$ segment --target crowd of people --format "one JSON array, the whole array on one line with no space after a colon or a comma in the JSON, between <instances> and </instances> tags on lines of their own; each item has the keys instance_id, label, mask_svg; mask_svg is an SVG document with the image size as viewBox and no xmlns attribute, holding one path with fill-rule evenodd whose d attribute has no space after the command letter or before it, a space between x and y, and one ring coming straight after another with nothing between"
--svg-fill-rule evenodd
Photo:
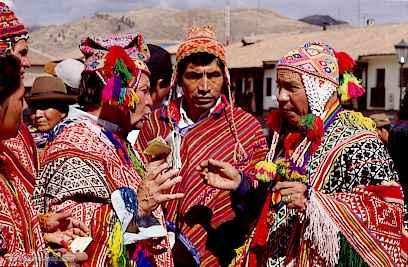
<instances>
[{"instance_id":1,"label":"crowd of people","mask_svg":"<svg viewBox=\"0 0 408 267\"><path fill-rule=\"evenodd\" d=\"M26 91L23 82L25 70L30 67L28 31L7 5L0 1L0 266L286 266L407 266L408 238L404 224L404 194L400 184L407 178L402 157L394 163L394 153L401 153L401 149L391 150L407 141L403 109L393 135L388 118L382 116L364 117L361 113L343 108L342 103L362 94L364 90L352 74L354 62L346 53L337 51L325 42L310 42L283 55L277 65L277 76L279 108L266 116L271 136L268 144L259 120L236 106L232 92L225 49L210 26L193 27L177 50L174 70L168 52L156 45L146 44L141 33L86 37L78 44L84 61L70 59L46 65L49 75L37 78L30 91Z\"/></svg>"}]
</instances>

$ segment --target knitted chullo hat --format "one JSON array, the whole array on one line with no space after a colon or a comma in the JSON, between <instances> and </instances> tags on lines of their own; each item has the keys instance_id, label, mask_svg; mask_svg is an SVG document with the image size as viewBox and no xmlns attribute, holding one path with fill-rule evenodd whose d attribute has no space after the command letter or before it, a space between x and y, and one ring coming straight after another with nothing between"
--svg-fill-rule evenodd
<instances>
[{"instance_id":1,"label":"knitted chullo hat","mask_svg":"<svg viewBox=\"0 0 408 267\"><path fill-rule=\"evenodd\" d=\"M15 14L4 2L0 2L0 26L1 24L0 31L0 55L3 54L8 53L12 51L13 47L18 41L22 40L26 40L29 38L27 29L19 20L15 15Z\"/></svg>"},{"instance_id":2,"label":"knitted chullo hat","mask_svg":"<svg viewBox=\"0 0 408 267\"><path fill-rule=\"evenodd\" d=\"M112 110L120 110L121 114L128 116L130 111L135 109L139 99L136 93L141 77L142 73L151 75L145 63L149 59L150 54L144 42L141 34L129 34L125 35L121 35L105 37L89 37L83 40L80 45L80 49L85 56L85 71L95 71L105 85L102 92L102 102L104 107Z\"/></svg>"},{"instance_id":3,"label":"knitted chullo hat","mask_svg":"<svg viewBox=\"0 0 408 267\"><path fill-rule=\"evenodd\" d=\"M233 109L234 109L233 105L230 82L230 76L226 60L226 54L224 45L218 41L217 41L214 29L211 25L206 25L201 27L197 26L191 28L187 35L187 38L180 45L176 53L176 65L172 77L170 96L172 96L172 92L177 86L179 76L178 69L179 65L184 59L193 54L200 53L207 53L215 56L223 63L224 67L223 71L230 104L231 106L231 126L236 143L234 153L234 157L236 161L246 157L246 153L238 137L235 122Z\"/></svg>"},{"instance_id":4,"label":"knitted chullo hat","mask_svg":"<svg viewBox=\"0 0 408 267\"><path fill-rule=\"evenodd\" d=\"M330 46L321 42L308 42L302 47L290 51L278 61L277 70L290 70L300 74L305 88L311 113L317 116L321 116L324 111L327 102L334 92L338 91L342 101L347 101L352 98L360 96L364 93L364 89L359 85L359 81L350 73L355 64L354 60L350 56L343 52L337 52Z\"/></svg>"},{"instance_id":5,"label":"knitted chullo hat","mask_svg":"<svg viewBox=\"0 0 408 267\"><path fill-rule=\"evenodd\" d=\"M328 45L321 43L306 43L304 46L290 51L278 61L277 70L287 69L299 73L302 77L303 82L311 111L314 115L319 116L323 113L326 104L328 100L336 90L339 85L339 71L336 57L333 49Z\"/></svg>"},{"instance_id":6,"label":"knitted chullo hat","mask_svg":"<svg viewBox=\"0 0 408 267\"><path fill-rule=\"evenodd\" d=\"M172 88L177 87L178 71L178 66L182 60L191 55L197 53L207 53L213 55L223 62L225 67L224 69L225 79L228 87L230 87L230 78L229 71L227 67L226 58L226 54L224 45L218 41L216 39L215 33L213 27L209 25L206 25L201 27L196 26L191 28L187 35L187 38L180 45L176 53L176 66L172 78Z\"/></svg>"}]
</instances>

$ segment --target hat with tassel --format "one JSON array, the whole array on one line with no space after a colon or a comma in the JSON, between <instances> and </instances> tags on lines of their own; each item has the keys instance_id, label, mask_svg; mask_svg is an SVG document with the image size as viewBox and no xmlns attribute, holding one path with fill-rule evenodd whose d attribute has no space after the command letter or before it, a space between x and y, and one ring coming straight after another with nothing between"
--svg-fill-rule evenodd
<instances>
[{"instance_id":1,"label":"hat with tassel","mask_svg":"<svg viewBox=\"0 0 408 267\"><path fill-rule=\"evenodd\" d=\"M230 112L231 120L231 126L234 138L236 142L234 152L234 160L239 161L246 157L246 153L239 139L235 123L234 112L234 105L232 98L230 76L226 60L226 53L224 45L216 39L215 31L213 27L209 25L205 25L203 26L196 26L191 28L187 35L187 38L180 45L176 54L176 65L173 72L171 83L170 97L177 86L179 74L178 69L179 64L186 58L191 55L198 53L207 53L213 55L223 63L224 67L223 71L224 73L224 79L228 94L229 102L231 106Z\"/></svg>"},{"instance_id":2,"label":"hat with tassel","mask_svg":"<svg viewBox=\"0 0 408 267\"><path fill-rule=\"evenodd\" d=\"M300 74L303 82L311 111L314 115L319 116L323 114L326 104L330 97L337 91L342 102L348 101L352 98L358 97L364 94L365 90L360 84L358 80L351 72L356 63L346 52L336 52L330 45L320 42L307 42L302 47L292 50L280 59L276 70L284 69L293 71Z\"/></svg>"},{"instance_id":3,"label":"hat with tassel","mask_svg":"<svg viewBox=\"0 0 408 267\"><path fill-rule=\"evenodd\" d=\"M1 24L0 31L0 55L10 52L13 48L16 43L21 40L28 40L29 37L27 28L23 25L9 6L5 2L0 2L0 26Z\"/></svg>"}]
</instances>

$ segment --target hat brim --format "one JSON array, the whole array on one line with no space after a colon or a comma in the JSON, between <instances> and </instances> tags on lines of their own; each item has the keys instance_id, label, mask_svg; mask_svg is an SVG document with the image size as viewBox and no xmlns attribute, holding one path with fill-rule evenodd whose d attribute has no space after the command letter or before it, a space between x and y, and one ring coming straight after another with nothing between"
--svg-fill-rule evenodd
<instances>
[{"instance_id":1,"label":"hat brim","mask_svg":"<svg viewBox=\"0 0 408 267\"><path fill-rule=\"evenodd\" d=\"M73 104L77 102L77 96L67 95L51 93L44 95L38 95L27 97L26 100L28 103L43 102L55 101L62 102L68 104Z\"/></svg>"}]
</instances>

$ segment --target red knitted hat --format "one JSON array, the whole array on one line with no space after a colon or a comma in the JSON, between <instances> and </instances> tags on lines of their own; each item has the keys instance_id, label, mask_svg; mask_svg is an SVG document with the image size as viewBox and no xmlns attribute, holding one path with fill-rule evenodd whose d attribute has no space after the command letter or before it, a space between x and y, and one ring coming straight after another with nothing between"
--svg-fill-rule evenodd
<instances>
[{"instance_id":1,"label":"red knitted hat","mask_svg":"<svg viewBox=\"0 0 408 267\"><path fill-rule=\"evenodd\" d=\"M28 30L20 21L15 15L15 14L4 2L0 2L0 54L4 54L14 46L18 41L22 39L27 40L28 38Z\"/></svg>"}]
</instances>

